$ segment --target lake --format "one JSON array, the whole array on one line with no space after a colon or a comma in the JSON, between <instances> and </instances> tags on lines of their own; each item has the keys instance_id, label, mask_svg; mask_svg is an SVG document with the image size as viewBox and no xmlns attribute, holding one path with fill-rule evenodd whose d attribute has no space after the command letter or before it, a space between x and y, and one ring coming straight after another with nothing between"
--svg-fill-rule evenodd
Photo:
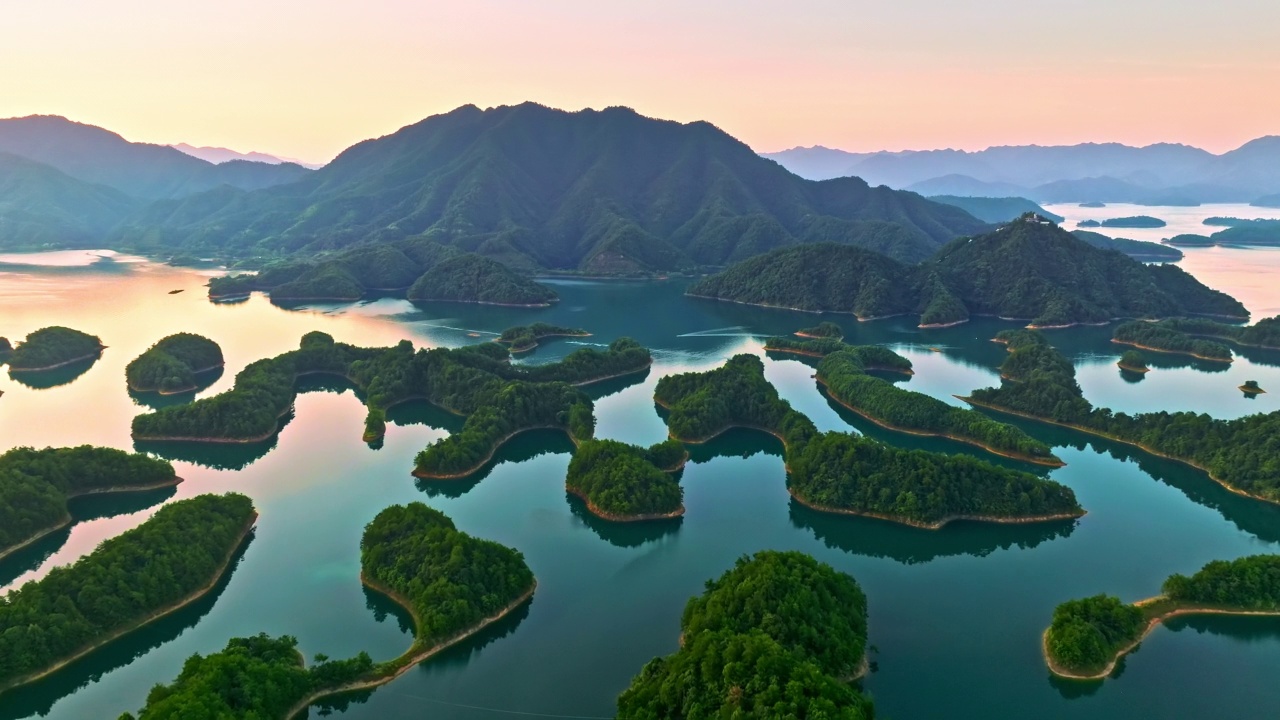
<instances>
[{"instance_id":1,"label":"lake","mask_svg":"<svg viewBox=\"0 0 1280 720\"><path fill-rule=\"evenodd\" d=\"M800 550L855 576L868 596L873 671L863 682L883 718L1273 718L1280 715L1280 619L1192 618L1161 627L1103 684L1054 681L1040 658L1040 638L1058 602L1103 592L1131 601L1154 595L1169 573L1192 573L1209 560L1280 551L1280 508L1234 495L1184 465L1064 429L1017 421L1069 464L1054 470L998 459L1071 486L1089 514L1079 520L1017 527L960 522L932 532L871 519L820 514L790 502L778 441L757 432L733 431L697 449L682 476L687 516L668 523L620 526L594 519L563 487L571 446L559 433L526 433L502 448L493 466L468 481L425 482L410 477L415 452L460 426L458 419L424 405L395 407L384 445L376 450L361 442L364 408L343 383L311 381L278 438L259 446L168 448L183 481L175 490L75 502L77 525L0 564L0 592L41 576L144 520L163 503L212 491L251 495L261 515L256 532L230 576L208 598L89 657L48 680L0 697L0 718L109 718L141 708L152 685L173 680L187 656L220 650L231 636L294 634L306 655L395 657L412 639L406 616L359 584L359 538L364 525L386 506L418 500L444 511L463 531L520 549L540 581L527 607L382 688L325 711L348 718L612 717L616 696L650 658L676 651L682 605L742 555L765 549ZM162 337L178 331L198 332L222 344L227 369L201 396L225 391L245 364L295 348L302 334L318 329L355 344L447 346L483 341L509 326L540 321L589 329L591 339L547 341L522 362L552 361L585 343L632 336L655 353L650 373L596 387L598 436L649 445L666 437L651 397L659 376L712 368L740 351L763 355L762 338L816 323L816 316L684 298L684 282L549 281L563 300L542 311L455 304L414 305L398 299L280 308L259 295L236 304L210 304L202 286L212 271L168 267L110 252L0 256L0 334L15 340L44 325L61 324L98 335L108 347L98 362L28 385L0 372L0 447L92 444L131 449L130 419L149 408L125 390L124 365ZM1153 371L1136 383L1121 377L1108 327L1050 331L1050 340L1076 362L1087 398L1122 411L1196 410L1227 418L1280 409L1280 352L1244 349L1230 367L1148 352ZM898 383L958 405L953 396L995 383L1004 348L988 340L1012 324L987 318L952 328L921 332L905 317L861 324L849 316L825 316L844 326L849 343L885 343L912 359L917 374ZM824 398L807 363L779 357L765 360L767 378L821 429L861 432L895 445L993 457L962 444L897 434L871 425ZM1259 313L1280 313L1280 289L1266 283L1221 284L1245 265L1280 277L1280 250L1191 249L1183 266ZM1248 400L1235 387L1252 378L1274 392Z\"/></svg>"}]
</instances>

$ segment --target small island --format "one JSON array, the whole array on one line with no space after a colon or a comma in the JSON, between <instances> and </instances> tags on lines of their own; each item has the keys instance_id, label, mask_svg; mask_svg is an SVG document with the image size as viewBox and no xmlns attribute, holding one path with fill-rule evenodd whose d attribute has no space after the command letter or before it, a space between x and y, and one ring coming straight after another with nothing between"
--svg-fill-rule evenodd
<instances>
[{"instance_id":1,"label":"small island","mask_svg":"<svg viewBox=\"0 0 1280 720\"><path fill-rule=\"evenodd\" d=\"M799 330L794 333L798 337L809 339L834 339L839 340L843 338L843 331L841 327L835 323L831 322L822 322L816 326Z\"/></svg>"},{"instance_id":2,"label":"small island","mask_svg":"<svg viewBox=\"0 0 1280 720\"><path fill-rule=\"evenodd\" d=\"M1162 321L1163 325L1189 335L1208 337L1230 341L1242 346L1256 347L1267 349L1280 350L1280 316L1258 320L1254 325L1245 326L1228 324L1205 318L1172 318Z\"/></svg>"},{"instance_id":3,"label":"small island","mask_svg":"<svg viewBox=\"0 0 1280 720\"><path fill-rule=\"evenodd\" d=\"M23 447L15 448L0 455L0 560L46 536L72 523L67 501L81 495L138 492L173 486L181 482L170 463L141 454L130 454L118 449L87 446L37 449Z\"/></svg>"},{"instance_id":4,"label":"small island","mask_svg":"<svg viewBox=\"0 0 1280 720\"><path fill-rule=\"evenodd\" d=\"M582 329L560 327L544 323L535 323L529 326L521 326L509 328L503 331L496 341L509 345L511 353L522 353L532 350L538 346L540 340L552 337L588 337L592 334Z\"/></svg>"},{"instance_id":5,"label":"small island","mask_svg":"<svg viewBox=\"0 0 1280 720\"><path fill-rule=\"evenodd\" d=\"M1164 582L1162 595L1127 605L1114 597L1103 595L1064 603L1055 610L1052 624L1044 635L1044 655L1050 671L1060 677L1077 680L1102 680L1113 672L1120 658L1133 650L1156 626L1173 617L1203 614L1259 616L1280 615L1280 555L1258 555L1230 561L1212 561L1190 577L1174 574Z\"/></svg>"},{"instance_id":6,"label":"small island","mask_svg":"<svg viewBox=\"0 0 1280 720\"><path fill-rule=\"evenodd\" d=\"M867 671L867 600L855 579L800 552L765 551L739 559L733 568L707 585L705 593L688 601L681 619L681 648L674 654L649 661L617 700L619 718L663 718L692 717L688 708L699 708L698 717L797 717L869 720L875 715L873 701L848 684Z\"/></svg>"},{"instance_id":7,"label":"small island","mask_svg":"<svg viewBox=\"0 0 1280 720\"><path fill-rule=\"evenodd\" d=\"M499 262L475 254L463 254L443 260L426 271L408 290L407 297L412 301L447 301L523 307L545 307L559 299L556 293L549 288L515 272Z\"/></svg>"},{"instance_id":8,"label":"small island","mask_svg":"<svg viewBox=\"0 0 1280 720\"><path fill-rule=\"evenodd\" d=\"M126 366L126 378L129 389L134 392L156 392L162 395L172 395L198 390L198 376L223 367L224 361L222 351L216 342L199 335L188 333L178 333L164 338Z\"/></svg>"},{"instance_id":9,"label":"small island","mask_svg":"<svg viewBox=\"0 0 1280 720\"><path fill-rule=\"evenodd\" d=\"M1167 226L1166 221L1150 216L1141 215L1137 216L1107 219L1101 222L1101 227L1114 228L1147 229L1160 228Z\"/></svg>"},{"instance_id":10,"label":"small island","mask_svg":"<svg viewBox=\"0 0 1280 720\"><path fill-rule=\"evenodd\" d=\"M1083 208L1094 209L1102 208L1107 207L1105 203L1097 201L1091 201L1087 202L1079 203L1079 207Z\"/></svg>"},{"instance_id":11,"label":"small island","mask_svg":"<svg viewBox=\"0 0 1280 720\"><path fill-rule=\"evenodd\" d=\"M242 495L204 495L166 505L143 524L106 541L71 566L29 583L6 596L0 607L0 691L38 680L124 635L192 603L210 591L230 567L236 553L249 536L257 515L250 499Z\"/></svg>"},{"instance_id":12,"label":"small island","mask_svg":"<svg viewBox=\"0 0 1280 720\"><path fill-rule=\"evenodd\" d=\"M1246 380L1238 389L1247 395L1253 396L1266 393L1266 391L1260 387L1258 381L1254 380Z\"/></svg>"},{"instance_id":13,"label":"small island","mask_svg":"<svg viewBox=\"0 0 1280 720\"><path fill-rule=\"evenodd\" d=\"M1203 360L1229 363L1233 361L1233 354L1229 347L1218 342L1195 338L1168 324L1156 322L1133 321L1116 326L1113 335L1113 342L1151 351L1186 355Z\"/></svg>"},{"instance_id":14,"label":"small island","mask_svg":"<svg viewBox=\"0 0 1280 720\"><path fill-rule=\"evenodd\" d=\"M1094 228L1101 227L1102 223L1096 220L1089 219L1077 222L1076 225L1079 228Z\"/></svg>"},{"instance_id":15,"label":"small island","mask_svg":"<svg viewBox=\"0 0 1280 720\"><path fill-rule=\"evenodd\" d=\"M1185 233L1161 240L1161 243L1167 245L1175 247L1210 247L1216 244L1214 240L1208 236L1190 233Z\"/></svg>"},{"instance_id":16,"label":"small island","mask_svg":"<svg viewBox=\"0 0 1280 720\"><path fill-rule=\"evenodd\" d=\"M97 359L105 347L98 337L68 328L57 326L51 326L32 332L8 354L9 373L26 373L52 370L84 361Z\"/></svg>"},{"instance_id":17,"label":"small island","mask_svg":"<svg viewBox=\"0 0 1280 720\"><path fill-rule=\"evenodd\" d=\"M1071 233L1078 238L1097 248L1118 250L1133 259L1146 262L1177 262L1184 258L1184 253L1175 247L1165 244L1121 238L1114 238L1098 233L1085 230L1076 230Z\"/></svg>"},{"instance_id":18,"label":"small island","mask_svg":"<svg viewBox=\"0 0 1280 720\"><path fill-rule=\"evenodd\" d=\"M1255 199L1255 200L1249 204L1254 207L1271 208L1280 208L1280 194L1272 194Z\"/></svg>"},{"instance_id":19,"label":"small island","mask_svg":"<svg viewBox=\"0 0 1280 720\"><path fill-rule=\"evenodd\" d=\"M1214 227L1234 227L1247 224L1254 222L1254 220L1245 219L1234 217L1213 216L1203 220L1203 225Z\"/></svg>"},{"instance_id":20,"label":"small island","mask_svg":"<svg viewBox=\"0 0 1280 720\"><path fill-rule=\"evenodd\" d=\"M589 511L603 519L620 522L655 520L674 518L684 514L683 491L672 474L682 468L689 455L680 441L670 439L646 449L612 440L585 440L575 450L566 475L566 491L584 500Z\"/></svg>"},{"instance_id":21,"label":"small island","mask_svg":"<svg viewBox=\"0 0 1280 720\"><path fill-rule=\"evenodd\" d=\"M1151 370L1146 364L1144 356L1139 352L1135 350L1131 350L1123 353L1117 364L1122 370L1133 373L1144 374Z\"/></svg>"}]
</instances>

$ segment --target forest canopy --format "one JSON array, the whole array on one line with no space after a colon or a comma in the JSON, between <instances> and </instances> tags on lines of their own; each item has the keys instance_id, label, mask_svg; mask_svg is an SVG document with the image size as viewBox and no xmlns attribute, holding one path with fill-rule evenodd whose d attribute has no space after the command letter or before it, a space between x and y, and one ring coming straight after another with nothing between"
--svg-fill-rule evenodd
<instances>
[{"instance_id":1,"label":"forest canopy","mask_svg":"<svg viewBox=\"0 0 1280 720\"><path fill-rule=\"evenodd\" d=\"M197 385L196 374L223 366L224 362L222 351L214 341L199 335L188 333L178 333L164 338L126 366L126 377L129 388L136 392L158 391L164 393L179 393L195 389Z\"/></svg>"},{"instance_id":2,"label":"forest canopy","mask_svg":"<svg viewBox=\"0 0 1280 720\"><path fill-rule=\"evenodd\" d=\"M11 372L44 370L64 365L80 360L99 357L104 346L99 338L76 330L59 326L52 326L33 331L9 353L8 361Z\"/></svg>"},{"instance_id":3,"label":"forest canopy","mask_svg":"<svg viewBox=\"0 0 1280 720\"><path fill-rule=\"evenodd\" d=\"M671 439L647 449L613 440L584 440L575 450L567 472L566 490L583 498L591 511L608 519L627 520L676 515L683 512L683 490L671 473L683 466L687 453L679 441Z\"/></svg>"}]
</instances>

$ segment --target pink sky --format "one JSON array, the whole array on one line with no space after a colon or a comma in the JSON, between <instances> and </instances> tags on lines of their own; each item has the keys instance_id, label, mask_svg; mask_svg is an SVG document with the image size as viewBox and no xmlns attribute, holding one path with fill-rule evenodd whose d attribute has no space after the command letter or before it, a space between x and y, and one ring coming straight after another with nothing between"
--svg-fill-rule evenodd
<instances>
[{"instance_id":1,"label":"pink sky","mask_svg":"<svg viewBox=\"0 0 1280 720\"><path fill-rule=\"evenodd\" d=\"M861 150L1117 141L1133 144L1182 142L1221 152L1260 135L1280 134L1280 49L1274 39L1280 8L1274 0L1221 0L1215 4L1170 0L986 0L982 3L815 0L596 1L540 0L401 1L247 0L164 2L157 0L59 0L6 4L0 36L0 115L57 114L110 128L133 140L222 146L325 161L347 146L465 103L487 106L532 100L565 109L626 105L653 116L686 121L707 119L762 151L814 144Z\"/></svg>"}]
</instances>

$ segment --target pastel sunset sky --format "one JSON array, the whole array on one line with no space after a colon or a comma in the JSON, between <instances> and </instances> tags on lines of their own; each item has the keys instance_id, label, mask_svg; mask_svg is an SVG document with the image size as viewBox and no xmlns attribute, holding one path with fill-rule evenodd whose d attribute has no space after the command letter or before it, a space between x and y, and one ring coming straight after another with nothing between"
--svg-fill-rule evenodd
<instances>
[{"instance_id":1,"label":"pastel sunset sky","mask_svg":"<svg viewBox=\"0 0 1280 720\"><path fill-rule=\"evenodd\" d=\"M353 143L469 102L483 107L531 100L566 109L627 105L656 118L711 121L761 151L816 144L855 150L953 147L976 150L994 144L1061 144L1087 141L1182 142L1222 152L1257 136L1280 133L1280 4L1274 0L986 0L976 4L939 0L643 0L360 0L46 0L35 2L5 1L0 17L0 117L55 113L114 130L135 141L227 146L323 162Z\"/></svg>"}]
</instances>

